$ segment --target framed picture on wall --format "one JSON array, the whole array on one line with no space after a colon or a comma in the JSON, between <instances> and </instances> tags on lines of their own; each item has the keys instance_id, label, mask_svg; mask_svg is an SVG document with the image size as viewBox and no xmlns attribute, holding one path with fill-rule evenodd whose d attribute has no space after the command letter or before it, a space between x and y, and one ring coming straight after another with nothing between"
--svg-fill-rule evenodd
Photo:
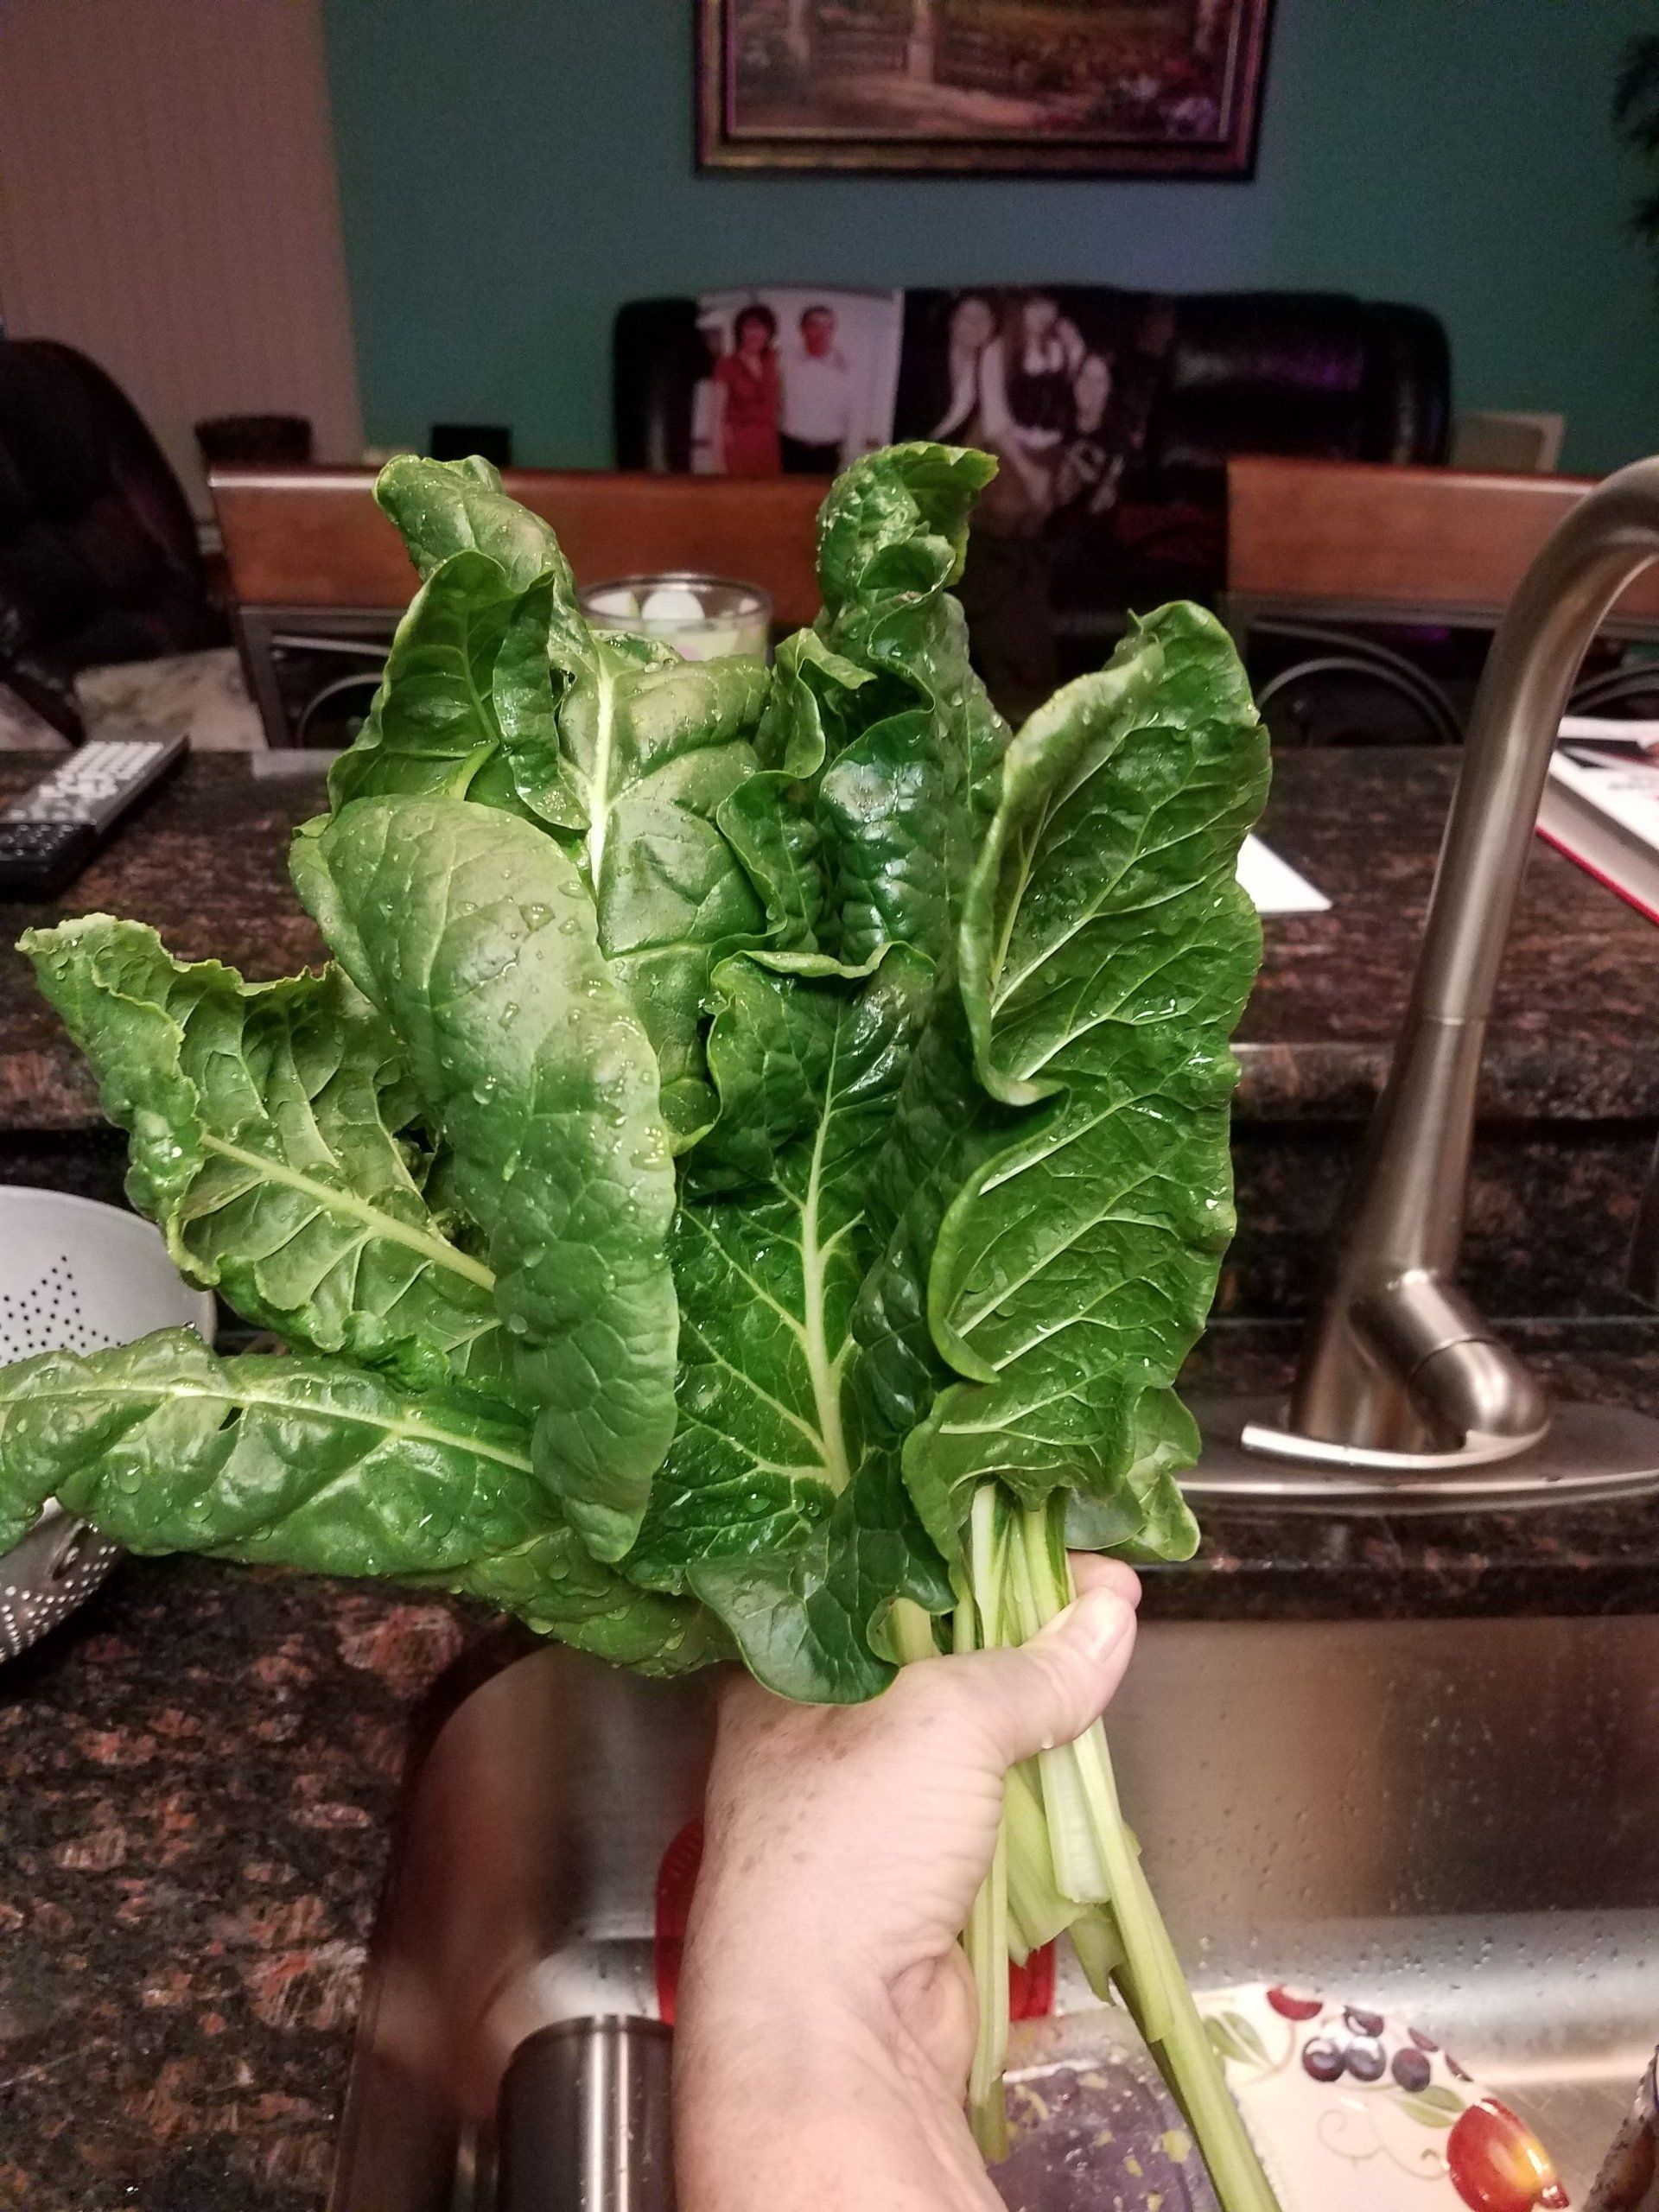
<instances>
[{"instance_id":1,"label":"framed picture on wall","mask_svg":"<svg viewBox=\"0 0 1659 2212\"><path fill-rule=\"evenodd\" d=\"M1253 172L1272 0L697 0L699 162L712 168L1246 177Z\"/></svg>"}]
</instances>

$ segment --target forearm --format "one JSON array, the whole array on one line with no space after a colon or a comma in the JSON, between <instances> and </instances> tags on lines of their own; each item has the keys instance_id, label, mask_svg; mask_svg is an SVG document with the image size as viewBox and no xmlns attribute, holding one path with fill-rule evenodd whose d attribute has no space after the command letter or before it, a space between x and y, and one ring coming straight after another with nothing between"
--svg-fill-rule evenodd
<instances>
[{"instance_id":1,"label":"forearm","mask_svg":"<svg viewBox=\"0 0 1659 2212\"><path fill-rule=\"evenodd\" d=\"M680 2212L1001 2212L960 2109L905 2044L857 2021L804 2019L796 1988L788 2004L742 2020L701 2023L695 2011L677 2034L675 2089L677 2190Z\"/></svg>"}]
</instances>

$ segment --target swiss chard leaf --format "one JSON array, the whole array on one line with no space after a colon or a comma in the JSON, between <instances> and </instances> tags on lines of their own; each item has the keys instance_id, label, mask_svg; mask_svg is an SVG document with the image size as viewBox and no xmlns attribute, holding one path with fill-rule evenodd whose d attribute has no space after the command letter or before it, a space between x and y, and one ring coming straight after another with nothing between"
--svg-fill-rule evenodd
<instances>
[{"instance_id":1,"label":"swiss chard leaf","mask_svg":"<svg viewBox=\"0 0 1659 2212\"><path fill-rule=\"evenodd\" d=\"M496 664L521 595L497 563L478 551L462 550L431 569L397 628L379 689L357 741L334 762L329 775L330 799L336 809L359 798L387 793L450 795L523 810L505 758L502 731L492 690Z\"/></svg>"},{"instance_id":2,"label":"swiss chard leaf","mask_svg":"<svg viewBox=\"0 0 1659 2212\"><path fill-rule=\"evenodd\" d=\"M215 1356L190 1332L177 1329L84 1356L65 1351L45 1354L0 1370L0 1550L18 1539L52 1497L135 1552L193 1552L345 1575L372 1575L467 1593L515 1611L537 1630L619 1662L670 1674L720 1655L715 1624L693 1605L637 1590L594 1559L560 1518L531 1468L527 1424L465 1391L411 1392L337 1360Z\"/></svg>"},{"instance_id":3,"label":"swiss chard leaf","mask_svg":"<svg viewBox=\"0 0 1659 2212\"><path fill-rule=\"evenodd\" d=\"M772 683L756 743L764 766L791 780L810 779L840 754L869 720L880 696L875 672L834 651L815 629L797 632L779 644L773 662Z\"/></svg>"},{"instance_id":4,"label":"swiss chard leaf","mask_svg":"<svg viewBox=\"0 0 1659 2212\"><path fill-rule=\"evenodd\" d=\"M821 518L818 572L825 604L817 628L837 653L874 671L910 703L925 703L943 729L940 739L982 821L995 803L998 772L1009 733L970 666L965 618L949 588L961 575L971 508L995 473L996 463L984 453L922 443L896 446L859 462L836 483Z\"/></svg>"},{"instance_id":5,"label":"swiss chard leaf","mask_svg":"<svg viewBox=\"0 0 1659 2212\"><path fill-rule=\"evenodd\" d=\"M963 994L979 1079L1013 1119L986 1114L967 1140L968 1173L943 1217L929 1274L926 1306L934 1343L963 1380L944 1390L905 1448L906 1477L937 1541L957 1529L974 1482L996 1472L1033 1503L1060 1485L1139 1510L1125 1485L1132 1469L1147 1471L1141 1525L1189 1551L1196 1532L1169 1492L1166 1450L1147 1452L1142 1397L1167 1390L1203 1325L1233 1220L1227 1109L1237 1072L1227 1045L1260 959L1260 921L1235 880L1238 849L1266 794L1267 741L1226 633L1200 609L1175 606L1139 626L1106 671L1066 688L1020 734L1005 762L1002 798L976 868L960 935Z\"/></svg>"},{"instance_id":6,"label":"swiss chard leaf","mask_svg":"<svg viewBox=\"0 0 1659 2212\"><path fill-rule=\"evenodd\" d=\"M452 1185L465 1212L483 1231L517 1380L537 1406L537 1467L596 1557L614 1559L628 1549L675 1425L673 1377L678 1320L668 1252L676 1186L651 1047L598 949L592 903L575 861L532 824L454 800L372 799L357 802L296 842L297 886L344 968L403 1039L416 1091L448 1151Z\"/></svg>"},{"instance_id":7,"label":"swiss chard leaf","mask_svg":"<svg viewBox=\"0 0 1659 2212\"><path fill-rule=\"evenodd\" d=\"M824 909L825 888L817 825L800 789L787 775L763 769L734 789L717 809L716 823L740 861L765 909L766 944L778 950L817 950Z\"/></svg>"},{"instance_id":8,"label":"swiss chard leaf","mask_svg":"<svg viewBox=\"0 0 1659 2212\"><path fill-rule=\"evenodd\" d=\"M594 890L601 948L632 1001L660 1063L662 1109L677 1149L695 1142L714 1116L701 1039L710 961L766 934L761 899L715 817L757 770L753 741L768 695L768 672L760 661L733 658L689 664L659 644L591 629L579 611L573 575L548 526L506 497L487 464L398 461L384 470L376 493L404 534L426 582L399 632L374 709L356 745L338 762L331 788L335 806L374 792L441 792L531 814L569 845Z\"/></svg>"},{"instance_id":9,"label":"swiss chard leaf","mask_svg":"<svg viewBox=\"0 0 1659 2212\"><path fill-rule=\"evenodd\" d=\"M709 1040L722 1116L690 1163L676 1253L682 1313L681 1425L630 1568L647 1579L678 1569L728 1623L753 1670L798 1696L867 1695L887 1672L870 1640L883 1607L880 1578L904 1566L903 1592L938 1608L949 1592L893 1475L906 1409L890 1400L866 1428L861 1415L877 1394L854 1376L853 1308L895 1205L871 1179L930 1001L950 988L956 922L969 872L982 781L993 772L1007 734L971 671L961 613L945 593L959 566L965 516L990 464L935 449L901 449L852 469L830 495L821 540L825 611L817 631L783 647L759 747L766 767L724 804L719 820L764 895L774 943L822 947L820 963L755 960L720 971L731 995ZM820 1338L834 1344L832 1418L798 1354L806 1311L788 1253L811 1247L798 1230L813 1148L842 1123L836 1086L860 1068L861 1024L890 1016L894 983L904 987L902 1041L882 1053L879 1089L855 1088L860 1119L827 1198L842 1211ZM911 1419L926 1408L936 1386L930 1365ZM721 1204L721 1178L759 1189ZM960 1052L974 1104L984 1096Z\"/></svg>"},{"instance_id":10,"label":"swiss chard leaf","mask_svg":"<svg viewBox=\"0 0 1659 2212\"><path fill-rule=\"evenodd\" d=\"M514 792L527 811L557 830L581 830L586 819L582 794L560 746L556 706L571 671L586 664L592 645L582 626L580 654L573 653L566 671L555 672L550 655L561 622L556 594L550 578L528 587L512 607L492 671L491 701ZM567 644L581 618L575 615Z\"/></svg>"},{"instance_id":11,"label":"swiss chard leaf","mask_svg":"<svg viewBox=\"0 0 1659 2212\"><path fill-rule=\"evenodd\" d=\"M1177 1478L1198 1462L1201 1440L1196 1421L1173 1389L1148 1389L1135 1403L1129 1456L1121 1482L1109 1491L1074 1491L1066 1503L1066 1540L1074 1548L1109 1552L1139 1565L1190 1557L1195 1543L1196 1529Z\"/></svg>"},{"instance_id":12,"label":"swiss chard leaf","mask_svg":"<svg viewBox=\"0 0 1659 2212\"><path fill-rule=\"evenodd\" d=\"M423 579L459 552L471 550L488 557L503 573L508 588L517 594L545 578L556 592L563 607L574 614L577 605L575 578L550 525L503 491L499 471L478 455L448 463L413 455L398 455L386 463L375 483L375 499L397 528Z\"/></svg>"},{"instance_id":13,"label":"swiss chard leaf","mask_svg":"<svg viewBox=\"0 0 1659 2212\"><path fill-rule=\"evenodd\" d=\"M773 766L780 805L793 801L812 828L795 842L810 850L821 885L816 900L779 898L770 872L763 880L777 919L810 910L819 948L855 964L889 943L908 944L947 972L961 893L970 872L978 817L1008 734L970 666L965 622L947 588L959 573L968 512L995 467L987 456L939 447L904 445L860 461L835 484L820 521L819 576L825 603L812 638L783 648L762 752Z\"/></svg>"},{"instance_id":14,"label":"swiss chard leaf","mask_svg":"<svg viewBox=\"0 0 1659 2212\"><path fill-rule=\"evenodd\" d=\"M768 944L778 950L817 950L824 917L825 870L813 798L825 761L839 754L859 728L857 695L874 680L870 672L832 652L810 629L783 640L775 655L771 688L754 743L763 767L723 800L715 817L765 904Z\"/></svg>"},{"instance_id":15,"label":"swiss chard leaf","mask_svg":"<svg viewBox=\"0 0 1659 2212\"><path fill-rule=\"evenodd\" d=\"M400 531L423 582L396 635L383 682L365 728L330 774L333 804L385 791L442 792L538 815L563 827L580 825L573 797L562 782L555 713L557 696L594 656L594 642L579 607L574 575L550 525L505 493L494 467L477 457L451 464L400 455L385 467L374 486L377 500Z\"/></svg>"},{"instance_id":16,"label":"swiss chard leaf","mask_svg":"<svg viewBox=\"0 0 1659 2212\"><path fill-rule=\"evenodd\" d=\"M887 1618L896 1599L906 1599L936 1614L949 1608L952 1594L949 1576L921 1525L894 1457L870 1451L829 1513L790 1548L711 1557L690 1573L689 1583L728 1630L750 1672L779 1694L812 1702L856 1702L874 1694L891 1679L895 1667L882 1653Z\"/></svg>"},{"instance_id":17,"label":"swiss chard leaf","mask_svg":"<svg viewBox=\"0 0 1659 2212\"><path fill-rule=\"evenodd\" d=\"M733 658L697 664L643 655L633 639L595 634L591 659L572 683L557 709L561 802L575 798L579 821L567 839L594 891L600 946L644 1025L661 1067L663 1112L678 1147L690 1144L709 1125L716 1108L704 1065L702 1028L710 963L719 952L760 941L766 929L761 905L716 820L721 806L756 772L753 739L766 696L767 672L760 662Z\"/></svg>"},{"instance_id":18,"label":"swiss chard leaf","mask_svg":"<svg viewBox=\"0 0 1659 2212\"><path fill-rule=\"evenodd\" d=\"M652 1586L695 1589L722 1618L761 1678L798 1697L869 1695L888 1672L868 1645L872 1618L901 1592L942 1605L949 1592L890 1469L872 1462L849 1419L850 1313L869 1252L862 1192L931 983L927 963L897 947L864 976L813 956L740 956L719 966L709 1059L726 1112L698 1154L675 1230L674 1258L681 1318L678 1427L626 1571Z\"/></svg>"},{"instance_id":19,"label":"swiss chard leaf","mask_svg":"<svg viewBox=\"0 0 1659 2212\"><path fill-rule=\"evenodd\" d=\"M969 520L977 499L996 474L997 463L987 452L913 441L866 455L838 478L819 518L817 570L826 612L832 619L878 591L931 590L959 579L965 557Z\"/></svg>"},{"instance_id":20,"label":"swiss chard leaf","mask_svg":"<svg viewBox=\"0 0 1659 2212\"><path fill-rule=\"evenodd\" d=\"M344 1355L426 1385L459 1379L499 1394L509 1390L504 1337L495 1320L491 1269L451 1241L432 1213L398 1133L412 1117L399 1046L388 1027L337 969L252 987L219 963L180 963L148 926L97 914L28 934L22 941L44 990L99 1076L104 1109L131 1138L128 1189L135 1205L161 1224L175 1262L196 1282L218 1287L247 1320L278 1332L295 1347Z\"/></svg>"},{"instance_id":21,"label":"swiss chard leaf","mask_svg":"<svg viewBox=\"0 0 1659 2212\"><path fill-rule=\"evenodd\" d=\"M926 1303L929 1272L944 1214L976 1162L984 1159L1015 1117L988 1096L976 1076L966 1017L958 991L950 982L937 988L899 1090L887 1137L872 1166L865 1211L876 1248L854 1313L854 1330L860 1347L851 1374L866 1433L898 1449L923 1421L950 1374L932 1339ZM934 1529L936 1541L950 1524Z\"/></svg>"}]
</instances>

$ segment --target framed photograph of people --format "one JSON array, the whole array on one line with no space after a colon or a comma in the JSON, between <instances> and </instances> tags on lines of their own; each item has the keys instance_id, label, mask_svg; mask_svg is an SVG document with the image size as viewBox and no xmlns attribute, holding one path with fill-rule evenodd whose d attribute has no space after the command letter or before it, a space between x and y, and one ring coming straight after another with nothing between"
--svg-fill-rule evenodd
<instances>
[{"instance_id":1,"label":"framed photograph of people","mask_svg":"<svg viewBox=\"0 0 1659 2212\"><path fill-rule=\"evenodd\" d=\"M857 457L891 441L904 311L903 295L895 290L766 285L703 293L697 302L696 330L704 361L691 396L690 466L693 473L760 476L785 473L832 476Z\"/></svg>"},{"instance_id":2,"label":"framed photograph of people","mask_svg":"<svg viewBox=\"0 0 1659 2212\"><path fill-rule=\"evenodd\" d=\"M699 0L699 156L702 166L722 168L1055 173L1241 177L1253 173L1272 0Z\"/></svg>"}]
</instances>

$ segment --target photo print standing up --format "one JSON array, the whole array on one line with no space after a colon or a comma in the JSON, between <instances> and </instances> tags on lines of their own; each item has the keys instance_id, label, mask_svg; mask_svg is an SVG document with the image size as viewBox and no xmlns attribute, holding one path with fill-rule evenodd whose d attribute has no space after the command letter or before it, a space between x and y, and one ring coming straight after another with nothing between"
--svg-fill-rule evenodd
<instances>
[{"instance_id":1,"label":"photo print standing up","mask_svg":"<svg viewBox=\"0 0 1659 2212\"><path fill-rule=\"evenodd\" d=\"M921 290L910 294L894 434L982 446L996 454L1002 467L984 502L984 512L1003 530L1045 531L1052 524L1104 515L1113 505L1121 477L1141 443L1162 334L1140 309L1126 315L1122 296L1091 288L1000 287L956 292Z\"/></svg>"},{"instance_id":2,"label":"photo print standing up","mask_svg":"<svg viewBox=\"0 0 1659 2212\"><path fill-rule=\"evenodd\" d=\"M960 589L973 626L976 654L1000 702L1021 712L1049 694L1060 679L1056 636L1083 634L1109 600L1122 572L1121 535L1135 526L1135 480L1171 330L1168 302L1090 286L983 286L968 289L912 289L907 296L893 435L983 447L997 456L999 473L982 498L972 555Z\"/></svg>"},{"instance_id":3,"label":"photo print standing up","mask_svg":"<svg viewBox=\"0 0 1659 2212\"><path fill-rule=\"evenodd\" d=\"M891 439L903 318L902 296L897 292L796 286L764 286L704 293L698 302L697 330L707 360L693 395L691 465L695 473L750 477L791 474L830 476Z\"/></svg>"}]
</instances>

